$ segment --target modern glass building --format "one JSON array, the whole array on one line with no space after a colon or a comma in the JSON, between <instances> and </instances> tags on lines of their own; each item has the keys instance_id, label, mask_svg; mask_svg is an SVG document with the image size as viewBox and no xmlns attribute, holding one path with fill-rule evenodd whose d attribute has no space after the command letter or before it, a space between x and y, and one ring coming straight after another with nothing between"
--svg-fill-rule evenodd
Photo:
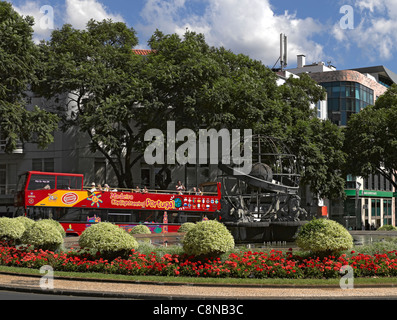
<instances>
[{"instance_id":1,"label":"modern glass building","mask_svg":"<svg viewBox=\"0 0 397 320\"><path fill-rule=\"evenodd\" d=\"M357 113L365 107L374 103L374 90L360 83L343 81L337 81L333 82L329 82L319 83L327 90L328 104L328 116L331 121L340 126L346 126L351 115Z\"/></svg>"},{"instance_id":2,"label":"modern glass building","mask_svg":"<svg viewBox=\"0 0 397 320\"><path fill-rule=\"evenodd\" d=\"M302 56L298 56L298 68L289 71L296 74L307 73L318 83L327 90L327 98L328 120L340 126L346 126L351 116L369 105L373 105L378 97L385 93L392 84L397 82L397 75L383 66L379 66L346 70L336 70L333 66L322 63L307 65L302 64ZM346 200L327 200L329 218L338 221L349 229L376 229L385 224L392 225L397 225L397 202L395 198L397 194L390 182L379 175L372 175L368 177L356 177L348 175L345 188Z\"/></svg>"}]
</instances>

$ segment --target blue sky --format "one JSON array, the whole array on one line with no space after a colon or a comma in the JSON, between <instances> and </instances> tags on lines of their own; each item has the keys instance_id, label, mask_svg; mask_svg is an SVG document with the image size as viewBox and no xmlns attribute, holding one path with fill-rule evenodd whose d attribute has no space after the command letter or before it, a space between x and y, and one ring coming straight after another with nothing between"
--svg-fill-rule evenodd
<instances>
[{"instance_id":1,"label":"blue sky","mask_svg":"<svg viewBox=\"0 0 397 320\"><path fill-rule=\"evenodd\" d=\"M10 0L20 14L34 16L37 23L50 16L48 12L40 12L41 7L47 5L53 9L54 28L59 28L65 23L70 23L76 28L84 28L86 22L91 18L98 20L110 18L116 21L122 21L137 31L140 43L138 48L146 48L148 39L157 28L166 33L177 33L182 35L186 29L203 33L208 43L217 47L222 46L236 53L243 53L271 67L275 64L279 55L279 34L284 33L288 36L289 50L288 67L296 67L296 55L305 53L307 63L322 61L326 62L330 61L338 69L344 69L369 66L383 65L397 73L397 0L299 0L129 0ZM50 37L51 28L44 28L36 23L35 40ZM349 6L347 11L340 12L343 6ZM341 19L345 24L341 26Z\"/></svg>"}]
</instances>

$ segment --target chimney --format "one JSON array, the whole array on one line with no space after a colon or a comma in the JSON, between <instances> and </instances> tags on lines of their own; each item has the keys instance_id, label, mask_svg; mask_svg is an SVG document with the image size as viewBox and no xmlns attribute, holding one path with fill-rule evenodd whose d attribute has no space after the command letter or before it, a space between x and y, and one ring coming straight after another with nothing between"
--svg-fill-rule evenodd
<instances>
[{"instance_id":1,"label":"chimney","mask_svg":"<svg viewBox=\"0 0 397 320\"><path fill-rule=\"evenodd\" d=\"M305 56L306 55L298 55L297 58L297 68L302 68L306 65Z\"/></svg>"}]
</instances>

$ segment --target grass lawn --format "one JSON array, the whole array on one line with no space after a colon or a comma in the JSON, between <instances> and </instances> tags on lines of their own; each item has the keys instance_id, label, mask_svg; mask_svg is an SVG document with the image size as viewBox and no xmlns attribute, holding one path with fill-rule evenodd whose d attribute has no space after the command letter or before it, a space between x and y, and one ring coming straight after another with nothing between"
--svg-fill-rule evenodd
<instances>
[{"instance_id":1,"label":"grass lawn","mask_svg":"<svg viewBox=\"0 0 397 320\"><path fill-rule=\"evenodd\" d=\"M109 274L95 273L58 272L54 272L55 277L69 278L87 280L110 281L137 282L149 282L177 284L216 285L230 285L253 286L311 286L320 287L335 286L339 287L339 279L281 279L277 278L263 279L258 279L218 278L204 278L182 277L150 276L133 276ZM386 285L388 286L393 285L397 286L397 278L393 277L375 277L371 278L354 278L354 286L374 285L372 286ZM35 269L0 266L0 272L5 273L10 273L18 275L29 275L42 276L39 270Z\"/></svg>"}]
</instances>

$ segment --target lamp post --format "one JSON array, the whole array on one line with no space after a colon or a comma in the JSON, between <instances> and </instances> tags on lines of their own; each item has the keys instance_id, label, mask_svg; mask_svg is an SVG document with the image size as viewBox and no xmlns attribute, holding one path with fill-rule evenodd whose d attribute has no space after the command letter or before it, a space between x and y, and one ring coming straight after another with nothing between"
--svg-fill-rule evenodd
<instances>
[{"instance_id":1,"label":"lamp post","mask_svg":"<svg viewBox=\"0 0 397 320\"><path fill-rule=\"evenodd\" d=\"M361 229L361 222L360 224L361 219L359 219L360 215L361 215L361 206L357 205L359 204L359 193L361 185L361 183L357 181L356 182L356 190L355 207L356 225L357 228L360 229ZM360 210L358 210L359 208Z\"/></svg>"}]
</instances>

